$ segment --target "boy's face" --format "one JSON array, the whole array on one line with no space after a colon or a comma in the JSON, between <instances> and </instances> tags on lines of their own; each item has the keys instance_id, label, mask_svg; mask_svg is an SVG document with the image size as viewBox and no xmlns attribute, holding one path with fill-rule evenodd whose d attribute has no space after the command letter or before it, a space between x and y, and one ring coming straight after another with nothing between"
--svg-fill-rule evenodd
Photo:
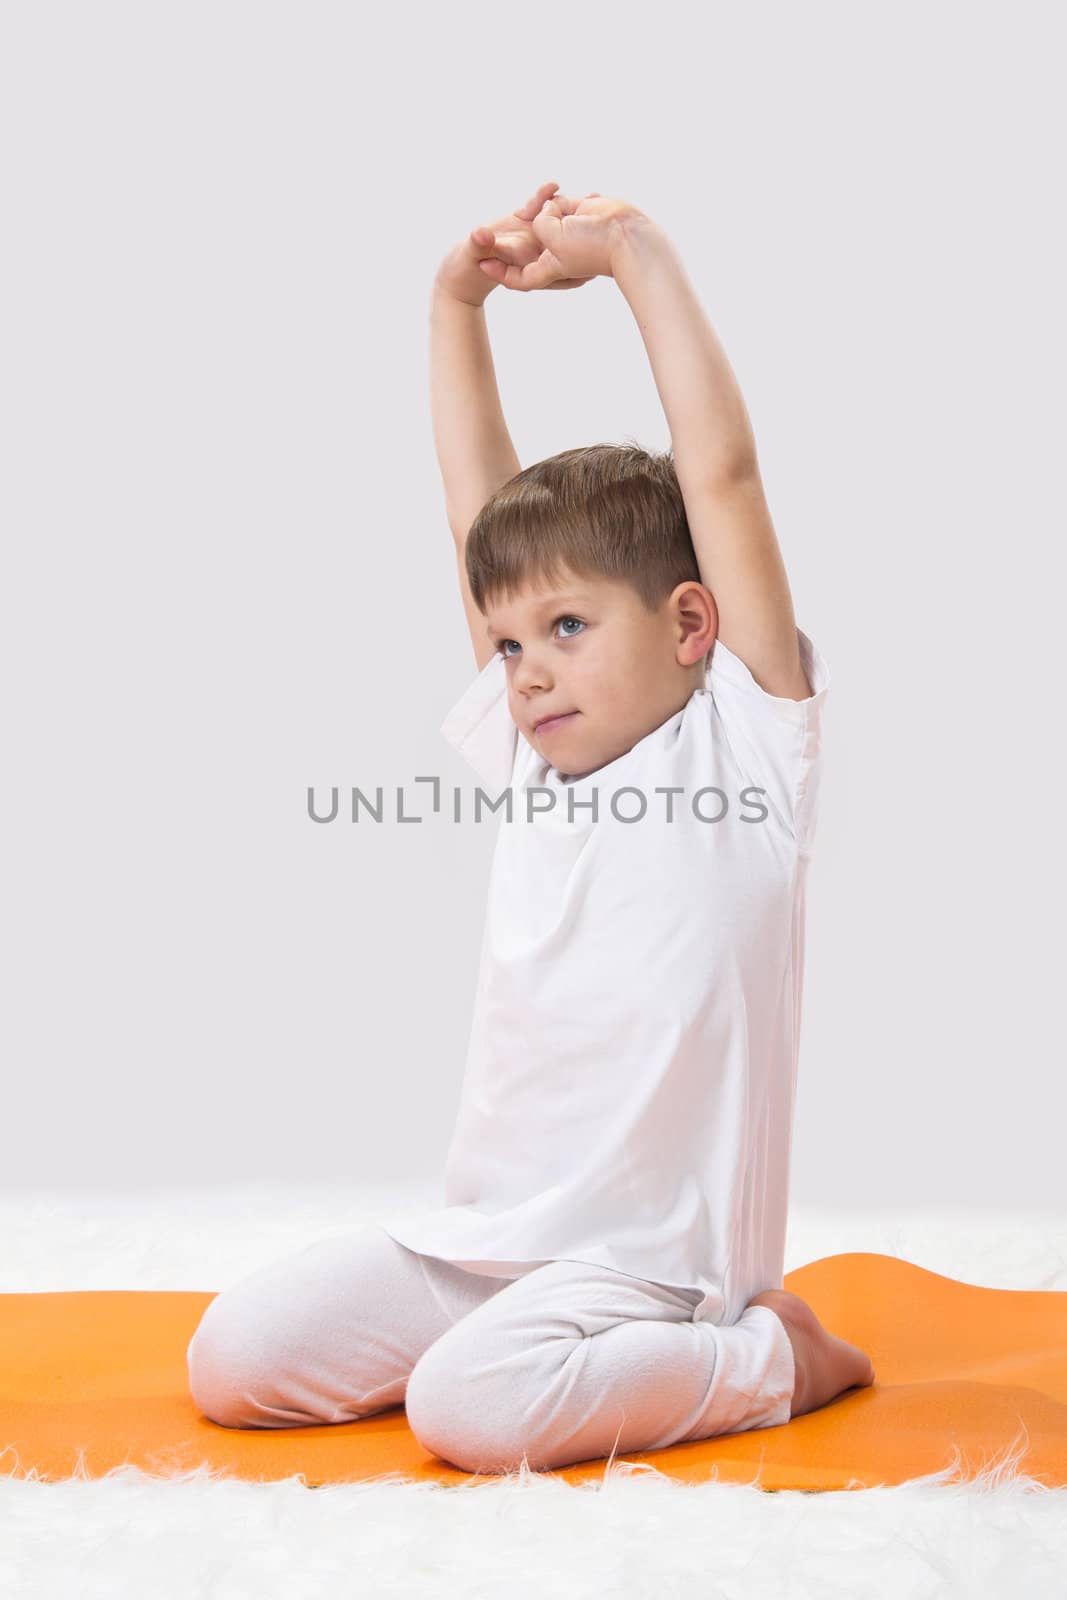
<instances>
[{"instance_id":1,"label":"boy's face","mask_svg":"<svg viewBox=\"0 0 1067 1600\"><path fill-rule=\"evenodd\" d=\"M705 680L703 658L713 643L717 619L710 591L696 582L679 585L655 612L649 612L634 589L622 581L565 573L559 585L527 585L509 601L499 597L487 608L487 632L505 660L510 715L525 737L553 768L568 776L584 777L618 758L682 707Z\"/></svg>"}]
</instances>

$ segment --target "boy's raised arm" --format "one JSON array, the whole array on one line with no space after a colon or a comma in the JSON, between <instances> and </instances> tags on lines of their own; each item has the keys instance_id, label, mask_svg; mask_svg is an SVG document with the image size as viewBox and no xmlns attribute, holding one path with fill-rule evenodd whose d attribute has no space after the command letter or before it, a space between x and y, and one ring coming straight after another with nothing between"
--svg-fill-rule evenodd
<instances>
[{"instance_id":1,"label":"boy's raised arm","mask_svg":"<svg viewBox=\"0 0 1067 1600\"><path fill-rule=\"evenodd\" d=\"M462 541L479 509L494 491L521 469L503 414L483 306L457 297L439 272L433 284L430 320L431 413L435 448L443 484L449 525L455 538ZM495 286L483 275L487 293Z\"/></svg>"},{"instance_id":2,"label":"boy's raised arm","mask_svg":"<svg viewBox=\"0 0 1067 1600\"><path fill-rule=\"evenodd\" d=\"M495 648L487 636L485 620L472 598L466 572L465 539L472 520L491 494L520 470L520 463L506 425L499 397L483 306L457 298L437 276L434 283L431 308L431 406L434 443L444 487L448 521L453 536L461 597L479 672L488 664ZM485 278L488 291L494 285Z\"/></svg>"},{"instance_id":3,"label":"boy's raised arm","mask_svg":"<svg viewBox=\"0 0 1067 1600\"><path fill-rule=\"evenodd\" d=\"M445 255L434 278L430 312L431 413L434 443L444 487L447 515L454 541L462 599L479 671L486 665L496 650L486 635L485 619L474 604L466 576L465 541L471 523L488 498L522 468L503 416L483 303L499 282L480 268L482 258L519 266L538 257L542 248L532 233L531 221L558 183L542 184L525 205L470 234Z\"/></svg>"},{"instance_id":4,"label":"boy's raised arm","mask_svg":"<svg viewBox=\"0 0 1067 1600\"><path fill-rule=\"evenodd\" d=\"M637 320L670 430L675 464L702 580L715 599L719 621L718 636L748 667L758 684L769 694L796 700L812 695L800 661L798 635L788 579L760 479L753 430L736 378L671 241L653 221L640 212L619 227L611 258L613 275Z\"/></svg>"}]
</instances>

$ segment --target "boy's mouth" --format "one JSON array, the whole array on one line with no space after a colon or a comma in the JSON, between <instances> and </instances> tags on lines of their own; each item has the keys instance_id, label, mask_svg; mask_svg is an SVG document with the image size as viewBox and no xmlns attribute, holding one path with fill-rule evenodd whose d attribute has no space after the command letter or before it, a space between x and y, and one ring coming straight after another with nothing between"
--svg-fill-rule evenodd
<instances>
[{"instance_id":1,"label":"boy's mouth","mask_svg":"<svg viewBox=\"0 0 1067 1600\"><path fill-rule=\"evenodd\" d=\"M542 718L535 722L534 729L535 734L542 735L551 732L571 719L578 712L570 712Z\"/></svg>"}]
</instances>

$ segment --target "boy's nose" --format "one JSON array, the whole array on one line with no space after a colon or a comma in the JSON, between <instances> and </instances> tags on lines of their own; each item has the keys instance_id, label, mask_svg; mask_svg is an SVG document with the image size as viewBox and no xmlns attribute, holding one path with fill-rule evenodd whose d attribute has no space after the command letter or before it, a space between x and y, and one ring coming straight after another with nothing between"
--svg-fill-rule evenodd
<instances>
[{"instance_id":1,"label":"boy's nose","mask_svg":"<svg viewBox=\"0 0 1067 1600\"><path fill-rule=\"evenodd\" d=\"M551 677L544 665L524 656L515 673L515 680L517 687L524 691L541 690L551 687Z\"/></svg>"}]
</instances>

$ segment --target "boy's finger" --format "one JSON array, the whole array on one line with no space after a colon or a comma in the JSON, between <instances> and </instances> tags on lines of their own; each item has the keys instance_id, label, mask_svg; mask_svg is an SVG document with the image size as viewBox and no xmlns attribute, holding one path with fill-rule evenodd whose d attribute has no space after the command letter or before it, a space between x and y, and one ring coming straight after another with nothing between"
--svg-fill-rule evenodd
<instances>
[{"instance_id":1,"label":"boy's finger","mask_svg":"<svg viewBox=\"0 0 1067 1600\"><path fill-rule=\"evenodd\" d=\"M551 242L558 242L562 235L562 217L558 209L550 210L546 205L532 221L531 226L535 238L544 251Z\"/></svg>"},{"instance_id":2,"label":"boy's finger","mask_svg":"<svg viewBox=\"0 0 1067 1600\"><path fill-rule=\"evenodd\" d=\"M473 229L469 236L469 245L473 252L480 260L491 258L507 261L514 260L517 250L521 249L521 241L513 234L497 234L487 226Z\"/></svg>"},{"instance_id":3,"label":"boy's finger","mask_svg":"<svg viewBox=\"0 0 1067 1600\"><path fill-rule=\"evenodd\" d=\"M546 182L539 186L531 200L531 204L535 202L541 203L559 189L559 184L556 182Z\"/></svg>"},{"instance_id":4,"label":"boy's finger","mask_svg":"<svg viewBox=\"0 0 1067 1600\"><path fill-rule=\"evenodd\" d=\"M531 290L547 288L561 277L558 266L550 253L546 251L534 262L521 269L522 288Z\"/></svg>"},{"instance_id":5,"label":"boy's finger","mask_svg":"<svg viewBox=\"0 0 1067 1600\"><path fill-rule=\"evenodd\" d=\"M509 262L516 261L522 254L524 247L524 241L520 235L513 233L501 233L490 236L489 250L482 249L481 254L490 254L499 259Z\"/></svg>"},{"instance_id":6,"label":"boy's finger","mask_svg":"<svg viewBox=\"0 0 1067 1600\"><path fill-rule=\"evenodd\" d=\"M552 182L547 182L539 186L533 197L515 214L528 222L540 208L546 198L559 187L558 183Z\"/></svg>"},{"instance_id":7,"label":"boy's finger","mask_svg":"<svg viewBox=\"0 0 1067 1600\"><path fill-rule=\"evenodd\" d=\"M520 267L516 265L505 265L498 262L494 264L500 267L501 276L496 280L507 288L522 292L537 286L529 281L527 275L530 271L530 267Z\"/></svg>"}]
</instances>

